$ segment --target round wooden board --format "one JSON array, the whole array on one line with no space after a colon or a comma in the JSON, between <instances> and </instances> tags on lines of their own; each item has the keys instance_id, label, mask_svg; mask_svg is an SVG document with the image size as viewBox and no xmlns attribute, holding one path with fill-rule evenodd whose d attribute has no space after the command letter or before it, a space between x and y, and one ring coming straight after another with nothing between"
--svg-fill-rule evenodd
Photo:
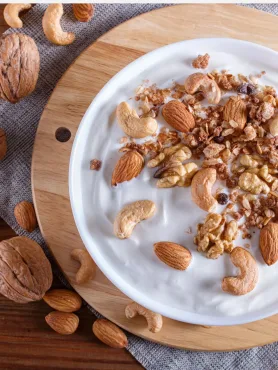
<instances>
[{"instance_id":1,"label":"round wooden board","mask_svg":"<svg viewBox=\"0 0 278 370\"><path fill-rule=\"evenodd\" d=\"M71 149L75 134L83 115L95 96L111 77L132 61L146 53L161 46L186 39L205 37L230 37L255 42L269 47L278 51L277 18L269 14L234 5L193 5L170 6L140 16L122 24L100 38L86 50L80 56L67 71L56 87L45 109L40 121L35 142L32 167L32 181L33 195L41 231L48 245L69 282L85 301L106 317L128 331L141 337L167 345L185 349L219 351L243 349L266 344L278 340L278 315L256 322L239 326L206 328L199 326L182 323L165 318L161 333L153 334L148 331L142 318L126 320L123 309L130 300L122 293L98 270L94 280L84 285L76 285L74 279L78 266L70 257L71 250L75 248L84 248L73 219L68 192L68 172ZM73 133L69 142L61 143L55 139L55 132L60 127L66 127Z\"/></svg>"}]
</instances>

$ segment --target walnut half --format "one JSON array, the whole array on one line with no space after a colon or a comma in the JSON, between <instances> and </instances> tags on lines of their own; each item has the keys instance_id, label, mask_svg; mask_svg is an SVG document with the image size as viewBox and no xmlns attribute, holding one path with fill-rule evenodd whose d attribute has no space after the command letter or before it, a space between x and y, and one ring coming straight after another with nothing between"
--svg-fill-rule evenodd
<instances>
[{"instance_id":1,"label":"walnut half","mask_svg":"<svg viewBox=\"0 0 278 370\"><path fill-rule=\"evenodd\" d=\"M15 103L28 95L35 89L39 73L40 65L40 59L37 47L33 39L26 35L18 33L19 34L12 34L5 36L0 39L0 97L12 103Z\"/></svg>"},{"instance_id":2,"label":"walnut half","mask_svg":"<svg viewBox=\"0 0 278 370\"><path fill-rule=\"evenodd\" d=\"M40 246L34 241L26 237L16 237L3 241L0 244L0 293L12 300L19 303L24 303L41 300L47 290L51 287L52 281L52 273L51 266Z\"/></svg>"}]
</instances>

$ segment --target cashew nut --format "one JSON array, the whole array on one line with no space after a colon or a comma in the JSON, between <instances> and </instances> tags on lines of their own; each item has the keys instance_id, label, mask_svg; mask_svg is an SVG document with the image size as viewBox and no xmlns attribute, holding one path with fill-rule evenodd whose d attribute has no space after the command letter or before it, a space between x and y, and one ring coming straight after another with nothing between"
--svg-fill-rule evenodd
<instances>
[{"instance_id":1,"label":"cashew nut","mask_svg":"<svg viewBox=\"0 0 278 370\"><path fill-rule=\"evenodd\" d=\"M200 91L202 92L210 104L218 104L221 99L221 91L216 82L208 77L206 74L199 73L195 73L191 75L185 80L185 89L188 94L192 95Z\"/></svg>"},{"instance_id":2,"label":"cashew nut","mask_svg":"<svg viewBox=\"0 0 278 370\"><path fill-rule=\"evenodd\" d=\"M74 33L68 32L64 32L61 27L60 21L63 14L63 4L50 4L46 10L43 17L42 22L43 29L46 37L49 41L57 45L68 45L72 43L75 39Z\"/></svg>"},{"instance_id":3,"label":"cashew nut","mask_svg":"<svg viewBox=\"0 0 278 370\"><path fill-rule=\"evenodd\" d=\"M125 313L126 317L129 319L133 318L138 315L144 316L147 322L148 326L148 330L153 333L157 333L158 332L162 329L163 323L163 319L161 315L153 312L136 303L137 302L133 302L126 306Z\"/></svg>"},{"instance_id":4,"label":"cashew nut","mask_svg":"<svg viewBox=\"0 0 278 370\"><path fill-rule=\"evenodd\" d=\"M117 237L121 239L129 238L131 235L135 226L141 221L149 218L153 216L156 208L154 202L147 200L139 200L141 201L136 201L127 205L118 213L114 222L114 232Z\"/></svg>"},{"instance_id":5,"label":"cashew nut","mask_svg":"<svg viewBox=\"0 0 278 370\"><path fill-rule=\"evenodd\" d=\"M231 261L234 265L240 269L240 274L235 277L225 277L222 282L222 287L223 291L236 295L243 295L248 293L254 289L257 283L258 279L258 269L257 264L253 256L246 250L240 247L235 247L232 251L230 255Z\"/></svg>"},{"instance_id":6,"label":"cashew nut","mask_svg":"<svg viewBox=\"0 0 278 370\"><path fill-rule=\"evenodd\" d=\"M80 267L76 274L75 279L77 284L83 284L87 282L92 279L95 275L96 271L96 267L95 263L88 252L84 249L73 249L71 253L71 257L75 260L79 262L81 266Z\"/></svg>"},{"instance_id":7,"label":"cashew nut","mask_svg":"<svg viewBox=\"0 0 278 370\"><path fill-rule=\"evenodd\" d=\"M5 6L3 14L5 20L8 25L13 28L21 28L23 27L23 23L21 19L19 17L19 13L24 10L30 9L33 5L25 3L27 4L21 3L23 4L9 4Z\"/></svg>"},{"instance_id":8,"label":"cashew nut","mask_svg":"<svg viewBox=\"0 0 278 370\"><path fill-rule=\"evenodd\" d=\"M206 168L198 171L194 176L192 180L191 187L191 193L193 201L202 209L209 212L215 207L217 203L216 199L212 195L212 187L216 180L216 170L213 168Z\"/></svg>"},{"instance_id":9,"label":"cashew nut","mask_svg":"<svg viewBox=\"0 0 278 370\"><path fill-rule=\"evenodd\" d=\"M140 118L135 110L130 107L128 103L123 102L118 105L116 112L117 119L120 127L125 133L127 135L134 138L143 138L152 135L157 131L158 125L156 120L150 117L144 117Z\"/></svg>"}]
</instances>

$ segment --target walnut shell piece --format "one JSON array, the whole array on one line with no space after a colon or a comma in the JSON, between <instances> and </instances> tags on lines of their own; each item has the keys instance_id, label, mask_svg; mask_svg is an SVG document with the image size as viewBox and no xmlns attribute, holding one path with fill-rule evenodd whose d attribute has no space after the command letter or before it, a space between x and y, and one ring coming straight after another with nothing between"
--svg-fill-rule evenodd
<instances>
[{"instance_id":1,"label":"walnut shell piece","mask_svg":"<svg viewBox=\"0 0 278 370\"><path fill-rule=\"evenodd\" d=\"M52 272L50 262L49 262L40 246L34 241L26 237L21 236L0 242L0 293L12 300L19 303L28 303L28 302L41 300L47 290L51 287L52 281Z\"/></svg>"},{"instance_id":2,"label":"walnut shell piece","mask_svg":"<svg viewBox=\"0 0 278 370\"><path fill-rule=\"evenodd\" d=\"M36 86L38 78L40 66L40 58L38 50L34 40L30 36L18 33L16 34L12 34L5 36L0 39L0 98L15 104L21 99L32 93Z\"/></svg>"},{"instance_id":3,"label":"walnut shell piece","mask_svg":"<svg viewBox=\"0 0 278 370\"><path fill-rule=\"evenodd\" d=\"M76 19L81 22L89 22L92 18L94 14L94 5L89 3L85 3L87 4L74 4L72 5L73 9L73 12Z\"/></svg>"},{"instance_id":4,"label":"walnut shell piece","mask_svg":"<svg viewBox=\"0 0 278 370\"><path fill-rule=\"evenodd\" d=\"M195 121L193 116L186 108L184 104L177 100L173 100L164 105L164 106L162 110L162 114L166 122L171 126L177 130L186 133L190 131L190 129L194 128L195 126Z\"/></svg>"}]
</instances>

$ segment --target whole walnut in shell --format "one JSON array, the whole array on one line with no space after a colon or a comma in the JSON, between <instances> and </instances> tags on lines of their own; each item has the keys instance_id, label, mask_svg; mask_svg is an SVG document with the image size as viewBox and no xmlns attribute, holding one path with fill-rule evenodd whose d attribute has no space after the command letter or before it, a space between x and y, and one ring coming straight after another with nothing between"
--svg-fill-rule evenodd
<instances>
[{"instance_id":1,"label":"whole walnut in shell","mask_svg":"<svg viewBox=\"0 0 278 370\"><path fill-rule=\"evenodd\" d=\"M0 244L0 293L13 301L20 303L25 303L40 300L51 286L52 282L52 273L51 266L40 246L34 241L26 237L15 237L8 240L2 241Z\"/></svg>"},{"instance_id":2,"label":"whole walnut in shell","mask_svg":"<svg viewBox=\"0 0 278 370\"><path fill-rule=\"evenodd\" d=\"M0 97L12 103L15 103L30 94L35 89L39 73L40 65L40 56L36 45L33 39L26 35L18 33L19 34L12 34L5 36L0 39Z\"/></svg>"}]
</instances>

